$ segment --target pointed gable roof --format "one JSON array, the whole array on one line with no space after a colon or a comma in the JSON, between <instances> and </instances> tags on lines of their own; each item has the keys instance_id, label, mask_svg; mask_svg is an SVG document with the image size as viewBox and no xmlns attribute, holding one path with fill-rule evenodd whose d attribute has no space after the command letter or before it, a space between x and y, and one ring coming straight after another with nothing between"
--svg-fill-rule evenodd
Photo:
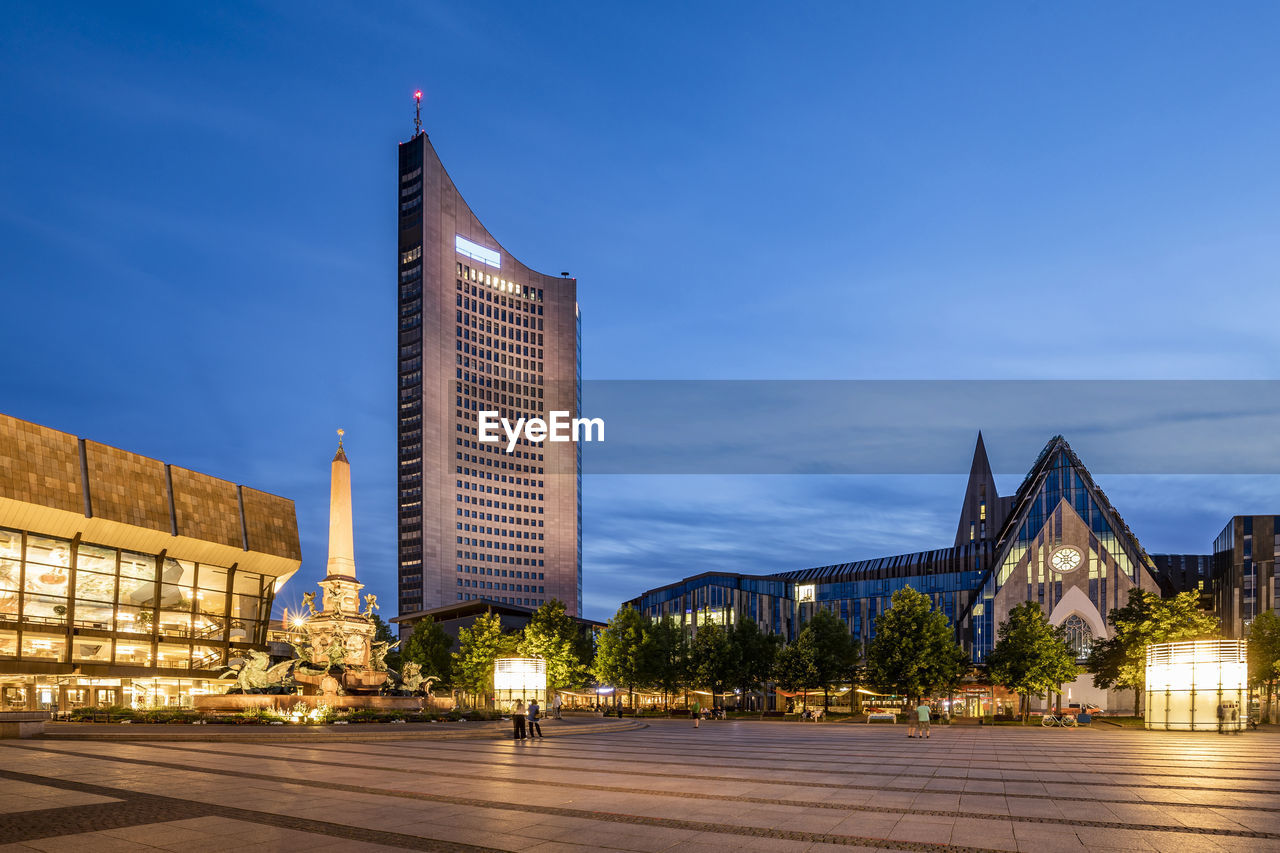
<instances>
[{"instance_id":1,"label":"pointed gable roof","mask_svg":"<svg viewBox=\"0 0 1280 853\"><path fill-rule=\"evenodd\" d=\"M1049 484L1050 476L1056 470L1069 472L1078 478L1083 491L1095 504L1102 519L1108 523L1131 561L1136 565L1144 566L1154 574L1154 564L1126 523L1112 505L1104 492L1093 481L1090 473L1062 435L1057 435L1049 440L1012 498L1010 512L996 538L999 546L996 558L1001 558L1007 551L1011 534L1026 522L1036 502L1049 486L1060 498L1066 484L1062 482ZM1096 533L1099 526L1096 519L1092 525ZM1079 514L1086 515L1079 506L1075 508ZM1059 502L1051 499L1054 506Z\"/></svg>"},{"instance_id":2,"label":"pointed gable roof","mask_svg":"<svg viewBox=\"0 0 1280 853\"><path fill-rule=\"evenodd\" d=\"M955 544L956 548L974 540L991 539L1004 522L1007 502L999 496L981 432L979 430L958 523ZM985 503L985 518L982 508Z\"/></svg>"}]
</instances>

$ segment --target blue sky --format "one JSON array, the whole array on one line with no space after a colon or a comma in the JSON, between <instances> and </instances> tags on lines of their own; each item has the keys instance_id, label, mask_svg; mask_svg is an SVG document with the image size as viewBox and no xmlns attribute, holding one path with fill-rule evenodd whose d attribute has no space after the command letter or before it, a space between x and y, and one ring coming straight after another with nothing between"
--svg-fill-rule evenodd
<instances>
[{"instance_id":1,"label":"blue sky","mask_svg":"<svg viewBox=\"0 0 1280 853\"><path fill-rule=\"evenodd\" d=\"M359 571L383 602L394 602L394 146L412 133L411 91L422 87L430 137L471 206L503 244L532 268L579 277L586 379L1278 379L1280 139L1280 8L1272 4L738 4L319 4L10 4L0 28L0 203L1 411L295 498L304 542L304 570L284 595L296 598L323 572L327 477L336 426L346 427L354 474ZM708 568L785 569L948 544L953 535L962 477L587 477L584 490L587 614L601 618L642 589ZM1149 550L1204 550L1230 513L1280 511L1274 476L1099 478ZM996 461L1010 490L1034 458Z\"/></svg>"}]
</instances>

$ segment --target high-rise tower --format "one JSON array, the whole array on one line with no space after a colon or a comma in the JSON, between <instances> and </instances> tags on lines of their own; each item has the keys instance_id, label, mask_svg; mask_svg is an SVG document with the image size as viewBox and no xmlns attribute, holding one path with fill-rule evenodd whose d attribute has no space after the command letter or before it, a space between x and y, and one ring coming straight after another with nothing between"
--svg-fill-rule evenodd
<instances>
[{"instance_id":1,"label":"high-rise tower","mask_svg":"<svg viewBox=\"0 0 1280 853\"><path fill-rule=\"evenodd\" d=\"M399 613L403 615L468 600L485 599L533 607L557 597L575 615L581 612L580 463L575 443L520 443L508 454L505 441L497 444L478 441L478 412L489 410L513 421L564 410L577 417L580 380L580 320L574 278L543 275L528 268L507 252L473 214L442 165L425 132L398 146L398 404Z\"/></svg>"}]
</instances>

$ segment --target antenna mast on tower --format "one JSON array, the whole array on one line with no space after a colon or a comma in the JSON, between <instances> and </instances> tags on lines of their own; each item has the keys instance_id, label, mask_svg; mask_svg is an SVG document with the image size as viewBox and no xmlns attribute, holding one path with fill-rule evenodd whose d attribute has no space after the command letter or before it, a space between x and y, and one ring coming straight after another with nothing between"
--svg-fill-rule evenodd
<instances>
[{"instance_id":1,"label":"antenna mast on tower","mask_svg":"<svg viewBox=\"0 0 1280 853\"><path fill-rule=\"evenodd\" d=\"M415 117L414 121L415 129L415 135L421 133L422 124L421 119L421 109L422 91L417 89L414 93L415 105Z\"/></svg>"}]
</instances>

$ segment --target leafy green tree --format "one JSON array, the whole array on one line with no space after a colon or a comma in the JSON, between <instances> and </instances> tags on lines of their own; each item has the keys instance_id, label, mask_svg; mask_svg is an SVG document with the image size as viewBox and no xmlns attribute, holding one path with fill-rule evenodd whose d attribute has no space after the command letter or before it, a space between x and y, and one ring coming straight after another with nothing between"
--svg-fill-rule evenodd
<instances>
[{"instance_id":1,"label":"leafy green tree","mask_svg":"<svg viewBox=\"0 0 1280 853\"><path fill-rule=\"evenodd\" d=\"M851 709L854 714L862 713L862 694L859 690L869 684L866 662L866 646L858 640L851 638L854 650L855 659L850 671L851 689Z\"/></svg>"},{"instance_id":2,"label":"leafy green tree","mask_svg":"<svg viewBox=\"0 0 1280 853\"><path fill-rule=\"evenodd\" d=\"M954 688L968 668L967 657L955 641L953 631L944 613L933 609L930 597L907 586L893 594L890 609L877 616L875 624L876 635L869 645L866 664L868 680L880 691L894 693L917 699L929 693Z\"/></svg>"},{"instance_id":3,"label":"leafy green tree","mask_svg":"<svg viewBox=\"0 0 1280 853\"><path fill-rule=\"evenodd\" d=\"M487 697L492 696L494 661L498 658L514 654L518 640L515 634L503 633L498 613L489 613L478 617L470 628L459 629L459 649L454 654L454 685L471 693Z\"/></svg>"},{"instance_id":4,"label":"leafy green tree","mask_svg":"<svg viewBox=\"0 0 1280 853\"><path fill-rule=\"evenodd\" d=\"M1262 704L1262 722L1271 722L1271 711L1276 691L1277 681L1280 681L1280 616L1274 611L1266 611L1255 618L1250 627L1249 633L1248 660L1250 682L1255 685L1265 687L1265 698Z\"/></svg>"},{"instance_id":5,"label":"leafy green tree","mask_svg":"<svg viewBox=\"0 0 1280 853\"><path fill-rule=\"evenodd\" d=\"M802 629L798 642L810 645L816 678L815 685L823 690L824 698L823 707L825 711L829 706L829 692L832 687L850 681L858 658L857 649L850 635L847 624L831 611L823 609L818 611Z\"/></svg>"},{"instance_id":6,"label":"leafy green tree","mask_svg":"<svg viewBox=\"0 0 1280 853\"><path fill-rule=\"evenodd\" d=\"M716 702L733 676L736 668L735 651L724 628L712 621L706 621L698 627L691 644L689 654L692 683L709 688L712 694L712 708L716 707Z\"/></svg>"},{"instance_id":7,"label":"leafy green tree","mask_svg":"<svg viewBox=\"0 0 1280 853\"><path fill-rule=\"evenodd\" d=\"M1105 689L1120 688L1133 689L1135 713L1140 713L1140 698L1145 685L1145 649L1148 644L1210 638L1219 634L1218 618L1198 609L1199 595L1197 591L1187 591L1165 600L1155 594L1135 588L1130 590L1127 604L1110 612L1107 617L1113 633L1111 638L1095 642L1085 666L1093 673L1094 686Z\"/></svg>"},{"instance_id":8,"label":"leafy green tree","mask_svg":"<svg viewBox=\"0 0 1280 853\"><path fill-rule=\"evenodd\" d=\"M730 642L735 651L734 659L737 664L733 680L744 698L759 687L763 699L766 682L772 677L775 661L781 645L781 636L762 632L756 622L745 617L729 630Z\"/></svg>"},{"instance_id":9,"label":"leafy green tree","mask_svg":"<svg viewBox=\"0 0 1280 853\"><path fill-rule=\"evenodd\" d=\"M803 644L798 641L782 646L775 659L773 678L782 690L791 693L808 690L818 685L818 672L813 657L812 645L808 643Z\"/></svg>"},{"instance_id":10,"label":"leafy green tree","mask_svg":"<svg viewBox=\"0 0 1280 853\"><path fill-rule=\"evenodd\" d=\"M1079 672L1074 653L1067 640L1065 628L1050 626L1038 602L1027 601L1012 609L1006 620L999 625L997 642L987 660L989 672L994 681L1020 694L1024 725L1029 713L1029 696L1038 695L1075 679Z\"/></svg>"},{"instance_id":11,"label":"leafy green tree","mask_svg":"<svg viewBox=\"0 0 1280 853\"><path fill-rule=\"evenodd\" d=\"M537 608L522 633L517 650L520 655L539 657L546 661L548 690L553 691L567 687L581 686L587 676L587 665L582 656L581 633L576 622L566 614L564 603L554 599Z\"/></svg>"},{"instance_id":12,"label":"leafy green tree","mask_svg":"<svg viewBox=\"0 0 1280 853\"><path fill-rule=\"evenodd\" d=\"M409 661L417 663L421 668L424 676L437 676L439 687L452 687L453 661L452 651L454 640L432 617L428 616L415 624L413 632L403 645L401 653L402 662Z\"/></svg>"},{"instance_id":13,"label":"leafy green tree","mask_svg":"<svg viewBox=\"0 0 1280 853\"><path fill-rule=\"evenodd\" d=\"M689 649L688 636L682 626L676 623L671 615L667 614L662 620L650 623L644 634L642 656L653 687L663 692L664 708L669 707L669 696L679 690L684 683Z\"/></svg>"},{"instance_id":14,"label":"leafy green tree","mask_svg":"<svg viewBox=\"0 0 1280 853\"><path fill-rule=\"evenodd\" d=\"M648 683L652 675L650 663L645 653L645 637L648 621L639 611L624 605L609 621L608 625L600 635L591 671L598 681L614 687L617 702L617 688L624 687L633 695L636 687Z\"/></svg>"}]
</instances>

